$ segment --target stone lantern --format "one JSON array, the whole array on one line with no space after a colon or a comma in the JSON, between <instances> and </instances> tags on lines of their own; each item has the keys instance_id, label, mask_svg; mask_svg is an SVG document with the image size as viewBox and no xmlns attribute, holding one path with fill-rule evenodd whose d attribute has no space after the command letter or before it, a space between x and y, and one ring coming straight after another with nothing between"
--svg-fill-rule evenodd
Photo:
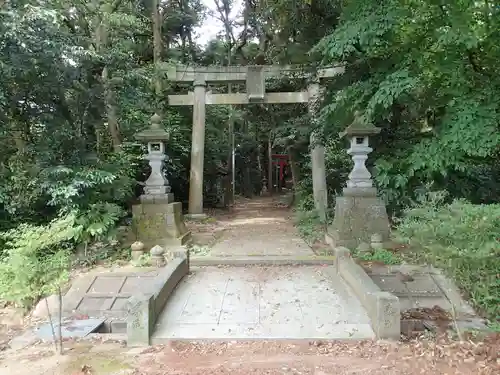
<instances>
[{"instance_id":1,"label":"stone lantern","mask_svg":"<svg viewBox=\"0 0 500 375\"><path fill-rule=\"evenodd\" d=\"M141 201L148 200L158 200L172 202L173 198L169 184L163 173L166 158L165 151L165 142L169 140L169 135L165 130L160 127L161 117L155 113L151 118L151 124L150 128L136 134L135 138L140 141L147 142L148 153L145 157L149 162L151 169L151 173L148 179L145 181L144 194L140 197Z\"/></svg>"},{"instance_id":2,"label":"stone lantern","mask_svg":"<svg viewBox=\"0 0 500 375\"><path fill-rule=\"evenodd\" d=\"M347 186L348 189L352 189L361 188L365 189L373 187L371 176L365 164L369 154L374 150L369 147L369 136L380 133L380 128L376 127L372 124L365 121L359 111L356 111L353 123L347 127L344 131L339 134L340 137L348 137L350 141L350 148L346 151L351 156L354 163L353 168L348 177Z\"/></svg>"},{"instance_id":3,"label":"stone lantern","mask_svg":"<svg viewBox=\"0 0 500 375\"><path fill-rule=\"evenodd\" d=\"M148 152L145 156L151 168L151 173L145 182L144 193L139 197L140 202L132 207L134 233L137 241L141 241L146 247L159 245L165 248L183 245L190 239L191 234L187 229L183 218L181 202L174 202L174 197L168 182L163 173L166 158L165 151L165 142L169 139L169 135L160 125L161 117L156 114L151 117L151 124L149 128L136 134L135 138L146 143L148 147Z\"/></svg>"},{"instance_id":4,"label":"stone lantern","mask_svg":"<svg viewBox=\"0 0 500 375\"><path fill-rule=\"evenodd\" d=\"M342 196L336 198L335 214L333 222L327 231L326 240L332 247L343 246L353 249L357 248L361 243L370 243L371 239L374 234L381 236L382 241L388 241L390 228L385 203L377 196L377 190L373 185L371 175L365 164L369 153L373 152L369 145L369 137L379 133L380 129L365 120L360 112L355 112L354 121L339 136L349 138L350 146L347 152L352 158L354 165L348 177L347 185L343 190Z\"/></svg>"}]
</instances>

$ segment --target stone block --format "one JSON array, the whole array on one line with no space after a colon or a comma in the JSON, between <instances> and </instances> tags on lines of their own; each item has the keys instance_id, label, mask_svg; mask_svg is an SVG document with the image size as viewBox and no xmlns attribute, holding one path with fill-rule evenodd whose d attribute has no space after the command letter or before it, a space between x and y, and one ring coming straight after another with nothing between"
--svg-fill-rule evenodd
<instances>
[{"instance_id":1,"label":"stone block","mask_svg":"<svg viewBox=\"0 0 500 375\"><path fill-rule=\"evenodd\" d=\"M189 267L187 258L174 258L170 263L161 270L157 277L157 282L154 293L154 301L155 317L157 318L162 311L168 299L184 276L186 276L189 272Z\"/></svg>"},{"instance_id":2,"label":"stone block","mask_svg":"<svg viewBox=\"0 0 500 375\"><path fill-rule=\"evenodd\" d=\"M154 295L137 295L130 298L128 302L127 331L127 345L132 347L143 346L150 346L150 339L154 328L155 320L154 299Z\"/></svg>"},{"instance_id":3,"label":"stone block","mask_svg":"<svg viewBox=\"0 0 500 375\"><path fill-rule=\"evenodd\" d=\"M173 193L168 193L166 194L144 194L139 197L139 199L141 203L148 204L164 204L173 203L174 201L174 197Z\"/></svg>"},{"instance_id":4,"label":"stone block","mask_svg":"<svg viewBox=\"0 0 500 375\"><path fill-rule=\"evenodd\" d=\"M376 233L381 234L383 242L389 239L390 229L389 222L384 202L379 198L369 189L349 189L349 194L336 198L335 215L332 225L328 229L329 241L332 247L344 246L351 248L355 248L362 243L370 243L371 236Z\"/></svg>"},{"instance_id":5,"label":"stone block","mask_svg":"<svg viewBox=\"0 0 500 375\"><path fill-rule=\"evenodd\" d=\"M187 262L188 270L189 272L190 264L190 251L188 247L180 246L178 247L173 249L171 252L172 259L179 258L185 258Z\"/></svg>"},{"instance_id":6,"label":"stone block","mask_svg":"<svg viewBox=\"0 0 500 375\"><path fill-rule=\"evenodd\" d=\"M401 328L400 307L398 298L390 293L386 292L379 292L374 297L374 309L372 317L372 327L377 338L382 339L398 339L400 336Z\"/></svg>"},{"instance_id":7,"label":"stone block","mask_svg":"<svg viewBox=\"0 0 500 375\"><path fill-rule=\"evenodd\" d=\"M159 245L166 247L185 244L190 238L190 234L184 222L182 212L182 206L180 202L166 203L142 203L133 206L133 227L136 239L141 241L148 247Z\"/></svg>"},{"instance_id":8,"label":"stone block","mask_svg":"<svg viewBox=\"0 0 500 375\"><path fill-rule=\"evenodd\" d=\"M128 314L126 322L127 342L127 346L149 346L156 322L168 299L178 284L189 271L187 259L178 257L174 259L166 266L161 270L155 278L152 294L142 294L139 290L135 296L129 298L127 305Z\"/></svg>"},{"instance_id":9,"label":"stone block","mask_svg":"<svg viewBox=\"0 0 500 375\"><path fill-rule=\"evenodd\" d=\"M348 249L344 247L336 247L334 251L337 272L347 284L357 297L366 311L370 319L373 330L377 338L382 339L399 339L400 335L400 303L398 298L390 293L382 291L373 281L364 270L364 269L354 262Z\"/></svg>"}]
</instances>

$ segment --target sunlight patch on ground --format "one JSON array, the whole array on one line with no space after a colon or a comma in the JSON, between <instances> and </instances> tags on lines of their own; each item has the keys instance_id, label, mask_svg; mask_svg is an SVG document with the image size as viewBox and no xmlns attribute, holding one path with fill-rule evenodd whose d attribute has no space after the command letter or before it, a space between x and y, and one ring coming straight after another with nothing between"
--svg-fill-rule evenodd
<instances>
[{"instance_id":1,"label":"sunlight patch on ground","mask_svg":"<svg viewBox=\"0 0 500 375\"><path fill-rule=\"evenodd\" d=\"M259 217L255 218L235 219L233 220L224 222L222 221L220 222L228 226L254 225L270 223L276 223L280 222L283 223L287 221L285 218L269 217Z\"/></svg>"}]
</instances>

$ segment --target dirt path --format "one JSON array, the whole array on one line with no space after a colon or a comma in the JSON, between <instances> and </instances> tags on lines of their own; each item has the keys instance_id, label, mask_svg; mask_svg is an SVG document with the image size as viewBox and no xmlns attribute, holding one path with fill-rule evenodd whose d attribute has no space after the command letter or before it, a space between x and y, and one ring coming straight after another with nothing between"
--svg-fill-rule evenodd
<instances>
[{"instance_id":1,"label":"dirt path","mask_svg":"<svg viewBox=\"0 0 500 375\"><path fill-rule=\"evenodd\" d=\"M291 211L282 203L283 197L278 196L274 197L261 197L250 199L240 198L228 212L221 211L215 212L214 220L197 223L192 222L188 224L195 237L203 233L209 238L211 234L216 239L209 245L210 249L204 255L221 257L274 256L311 256L315 254L299 235L291 218Z\"/></svg>"},{"instance_id":2,"label":"dirt path","mask_svg":"<svg viewBox=\"0 0 500 375\"><path fill-rule=\"evenodd\" d=\"M424 340L407 343L388 343L368 341L352 342L267 341L211 343L184 343L174 342L169 345L142 349L132 349L124 347L123 343L89 341L66 343L66 353L63 357L53 355L49 345L41 345L19 352L4 353L0 358L0 375L207 375L289 374L316 375L415 375L419 374L436 375L491 375L500 373L500 364L498 357L500 346L500 335L495 340L479 343L466 342L462 344L446 341Z\"/></svg>"}]
</instances>

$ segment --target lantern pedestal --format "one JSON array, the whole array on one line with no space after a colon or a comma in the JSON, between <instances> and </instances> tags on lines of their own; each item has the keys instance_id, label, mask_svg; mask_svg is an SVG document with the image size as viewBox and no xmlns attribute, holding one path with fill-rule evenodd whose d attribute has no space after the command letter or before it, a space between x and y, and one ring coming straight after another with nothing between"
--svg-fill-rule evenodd
<instances>
[{"instance_id":1,"label":"lantern pedestal","mask_svg":"<svg viewBox=\"0 0 500 375\"><path fill-rule=\"evenodd\" d=\"M327 231L326 240L332 247L343 246L352 249L356 248L362 243L370 243L372 234L381 234L383 242L388 241L390 232L389 222L384 202L377 195L377 190L374 188L345 188L342 196L336 198L335 214L333 222Z\"/></svg>"},{"instance_id":2,"label":"lantern pedestal","mask_svg":"<svg viewBox=\"0 0 500 375\"><path fill-rule=\"evenodd\" d=\"M168 134L159 126L161 118L155 114L151 119L151 127L137 134L136 139L148 142L148 153L145 158L150 162L151 174L145 182L144 194L139 197L139 203L132 207L133 218L132 223L136 239L144 243L147 248L158 245L164 248L181 246L185 244L192 238L184 222L182 211L182 203L174 201L174 197L168 182L163 173L165 166L165 142L168 138Z\"/></svg>"},{"instance_id":3,"label":"lantern pedestal","mask_svg":"<svg viewBox=\"0 0 500 375\"><path fill-rule=\"evenodd\" d=\"M165 248L171 247L182 246L191 240L191 233L187 228L183 220L182 205L179 201L170 203L166 200L162 202L158 200L143 202L132 207L134 232L138 240L144 243L147 248L157 245L159 245Z\"/></svg>"},{"instance_id":4,"label":"lantern pedestal","mask_svg":"<svg viewBox=\"0 0 500 375\"><path fill-rule=\"evenodd\" d=\"M372 150L369 146L369 136L379 133L380 129L370 124L366 123L360 114L356 112L354 121L340 136L349 136L351 141L348 153L352 157L354 164L347 183L347 187L343 189L343 195L336 198L335 214L333 222L329 227L325 239L333 247L343 246L354 250L362 243L370 243L372 235L377 234L385 241L389 240L390 230L389 222L385 204L377 195L377 190L373 185L370 173L364 164Z\"/></svg>"}]
</instances>

